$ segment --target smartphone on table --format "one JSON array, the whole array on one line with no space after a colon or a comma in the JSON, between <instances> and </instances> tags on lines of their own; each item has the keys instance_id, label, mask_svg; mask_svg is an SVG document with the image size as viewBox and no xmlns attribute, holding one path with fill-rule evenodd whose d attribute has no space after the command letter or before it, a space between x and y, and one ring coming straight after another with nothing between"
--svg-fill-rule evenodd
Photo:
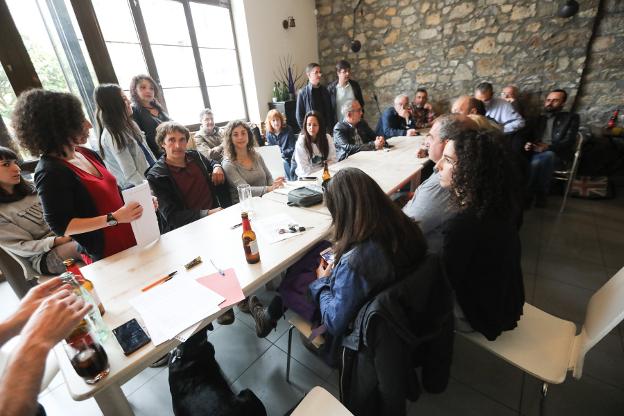
<instances>
[{"instance_id":1,"label":"smartphone on table","mask_svg":"<svg viewBox=\"0 0 624 416\"><path fill-rule=\"evenodd\" d=\"M151 339L140 325L136 319L133 319L112 330L126 356L131 354L151 341Z\"/></svg>"}]
</instances>

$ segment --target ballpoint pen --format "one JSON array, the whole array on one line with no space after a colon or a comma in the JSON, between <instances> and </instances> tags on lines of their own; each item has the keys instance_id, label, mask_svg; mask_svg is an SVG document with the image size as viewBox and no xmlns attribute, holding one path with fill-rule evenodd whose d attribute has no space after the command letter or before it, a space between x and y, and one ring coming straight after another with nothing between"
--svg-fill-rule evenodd
<instances>
[{"instance_id":1,"label":"ballpoint pen","mask_svg":"<svg viewBox=\"0 0 624 416\"><path fill-rule=\"evenodd\" d=\"M143 288L142 289L143 293L144 292L152 288L169 280L178 272L174 271L163 277L151 283Z\"/></svg>"}]
</instances>

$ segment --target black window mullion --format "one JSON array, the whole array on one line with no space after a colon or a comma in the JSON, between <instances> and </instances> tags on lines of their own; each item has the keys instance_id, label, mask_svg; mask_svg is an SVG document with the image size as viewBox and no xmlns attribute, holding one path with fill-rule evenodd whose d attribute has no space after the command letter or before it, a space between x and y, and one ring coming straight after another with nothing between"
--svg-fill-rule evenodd
<instances>
[{"instance_id":1,"label":"black window mullion","mask_svg":"<svg viewBox=\"0 0 624 416\"><path fill-rule=\"evenodd\" d=\"M149 38L144 20L141 12L141 8L138 0L128 0L129 5L141 47L149 74L156 82L162 91L162 87L158 73L154 57L149 40ZM161 104L166 108L166 101L163 93L161 98L162 100Z\"/></svg>"},{"instance_id":2,"label":"black window mullion","mask_svg":"<svg viewBox=\"0 0 624 416\"><path fill-rule=\"evenodd\" d=\"M210 108L210 104L204 73L195 30L190 5L188 0L182 1L191 42L191 45L195 61L195 63L203 101L205 107Z\"/></svg>"}]
</instances>

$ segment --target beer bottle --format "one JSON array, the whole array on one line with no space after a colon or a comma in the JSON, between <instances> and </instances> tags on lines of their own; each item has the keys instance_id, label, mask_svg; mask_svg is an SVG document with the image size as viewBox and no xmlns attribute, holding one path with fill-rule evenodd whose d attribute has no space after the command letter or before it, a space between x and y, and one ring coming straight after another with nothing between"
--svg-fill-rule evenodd
<instances>
[{"instance_id":1,"label":"beer bottle","mask_svg":"<svg viewBox=\"0 0 624 416\"><path fill-rule=\"evenodd\" d=\"M87 290L93 298L98 308L101 315L105 315L105 309L98 295L92 282L88 279L83 276L79 268L76 264L74 260L70 258L63 261L67 271L73 274L79 284Z\"/></svg>"},{"instance_id":2,"label":"beer bottle","mask_svg":"<svg viewBox=\"0 0 624 416\"><path fill-rule=\"evenodd\" d=\"M619 113L619 109L616 109L610 118L608 122L607 127L608 129L612 129L616 126L617 120Z\"/></svg>"},{"instance_id":3,"label":"beer bottle","mask_svg":"<svg viewBox=\"0 0 624 416\"><path fill-rule=\"evenodd\" d=\"M331 179L331 175L328 168L328 164L326 160L323 163L322 183L321 187L322 185L323 190L326 190L328 184L330 179Z\"/></svg>"},{"instance_id":4,"label":"beer bottle","mask_svg":"<svg viewBox=\"0 0 624 416\"><path fill-rule=\"evenodd\" d=\"M247 212L242 212L241 214L243 231L242 235L242 239L246 260L249 264L253 264L259 262L260 258L256 236L255 232L251 228L251 227Z\"/></svg>"}]
</instances>

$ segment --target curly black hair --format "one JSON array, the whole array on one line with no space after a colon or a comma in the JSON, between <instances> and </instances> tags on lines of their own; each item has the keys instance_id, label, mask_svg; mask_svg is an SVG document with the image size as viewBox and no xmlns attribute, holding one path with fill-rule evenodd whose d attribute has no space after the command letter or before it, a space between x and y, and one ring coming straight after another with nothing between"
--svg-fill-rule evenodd
<instances>
[{"instance_id":1,"label":"curly black hair","mask_svg":"<svg viewBox=\"0 0 624 416\"><path fill-rule=\"evenodd\" d=\"M24 147L33 155L54 154L64 155L65 146L72 143L72 139L82 134L85 117L80 100L72 94L38 89L32 89L21 94L17 101L12 114L12 125L20 145Z\"/></svg>"},{"instance_id":2,"label":"curly black hair","mask_svg":"<svg viewBox=\"0 0 624 416\"><path fill-rule=\"evenodd\" d=\"M502 134L492 131L478 131L466 130L453 139L457 161L453 169L452 182L451 202L457 210L473 210L479 219L488 216L512 215L517 212L520 206L519 199L522 188L517 163L505 143Z\"/></svg>"}]
</instances>

